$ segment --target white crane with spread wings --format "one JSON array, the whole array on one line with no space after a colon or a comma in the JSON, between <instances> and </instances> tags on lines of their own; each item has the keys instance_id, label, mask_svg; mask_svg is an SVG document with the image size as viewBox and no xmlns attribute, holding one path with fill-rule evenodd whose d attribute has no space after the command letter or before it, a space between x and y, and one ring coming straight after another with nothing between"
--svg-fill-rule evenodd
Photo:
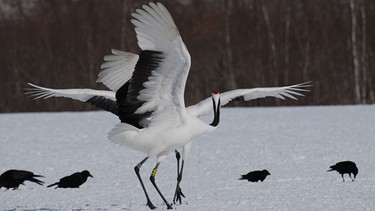
<instances>
[{"instance_id":1,"label":"white crane with spread wings","mask_svg":"<svg viewBox=\"0 0 375 211\"><path fill-rule=\"evenodd\" d=\"M177 159L177 183L173 202L181 201L182 193L180 187L184 164L187 157L193 140L197 137L213 131L219 123L220 113L220 107L233 100L241 100L246 101L266 97L287 98L296 99L295 96L302 96L309 84L304 83L288 86L245 89L238 89L221 93L215 90L212 92L212 96L192 106L185 107L184 96L185 86L191 63L190 55L168 10L160 3L150 3L136 10L131 21L134 24L139 46L142 50L139 55L112 49L113 55L105 56L102 70L99 74L98 82L105 84L111 91L84 89L52 89L30 84L31 87L27 93L37 98L62 97L74 99L89 103L113 113L119 117L121 121L109 133L109 139L117 143L147 153L146 157L134 168L145 194L149 208L155 208L149 197L140 174L140 167L151 157L156 157L156 164L152 172L150 180L169 209L172 208L159 189L155 181L155 176L160 163L166 158L168 153L175 150ZM198 117L211 111L215 112L211 125L201 121ZM179 154L176 149L182 148L182 155L181 168L179 164Z\"/></svg>"}]
</instances>

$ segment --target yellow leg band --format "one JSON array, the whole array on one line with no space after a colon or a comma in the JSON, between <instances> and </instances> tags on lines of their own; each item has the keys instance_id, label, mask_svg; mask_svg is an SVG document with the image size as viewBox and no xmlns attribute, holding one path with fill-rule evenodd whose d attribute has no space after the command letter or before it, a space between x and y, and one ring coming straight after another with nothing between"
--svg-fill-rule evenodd
<instances>
[{"instance_id":1,"label":"yellow leg band","mask_svg":"<svg viewBox=\"0 0 375 211\"><path fill-rule=\"evenodd\" d=\"M151 175L153 178L155 176L157 172L157 168L154 168Z\"/></svg>"}]
</instances>

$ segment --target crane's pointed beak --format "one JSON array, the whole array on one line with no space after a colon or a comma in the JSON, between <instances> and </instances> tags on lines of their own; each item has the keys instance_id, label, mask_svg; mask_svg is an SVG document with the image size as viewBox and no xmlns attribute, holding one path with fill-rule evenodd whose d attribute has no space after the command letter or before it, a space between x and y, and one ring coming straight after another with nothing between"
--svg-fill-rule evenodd
<instances>
[{"instance_id":1,"label":"crane's pointed beak","mask_svg":"<svg viewBox=\"0 0 375 211\"><path fill-rule=\"evenodd\" d=\"M220 116L220 95L218 90L214 90L212 93L213 108L214 112L214 119L212 123L210 125L215 127L219 124Z\"/></svg>"}]
</instances>

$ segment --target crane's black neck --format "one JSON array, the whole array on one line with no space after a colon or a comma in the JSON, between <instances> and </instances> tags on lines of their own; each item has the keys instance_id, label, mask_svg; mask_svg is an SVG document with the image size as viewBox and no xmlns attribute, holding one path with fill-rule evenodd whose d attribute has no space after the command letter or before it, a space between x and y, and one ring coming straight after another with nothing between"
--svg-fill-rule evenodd
<instances>
[{"instance_id":1,"label":"crane's black neck","mask_svg":"<svg viewBox=\"0 0 375 211\"><path fill-rule=\"evenodd\" d=\"M216 106L216 103L214 99L212 99L213 102L214 116L213 122L210 125L214 127L215 127L219 124L220 118L220 98L218 101Z\"/></svg>"}]
</instances>

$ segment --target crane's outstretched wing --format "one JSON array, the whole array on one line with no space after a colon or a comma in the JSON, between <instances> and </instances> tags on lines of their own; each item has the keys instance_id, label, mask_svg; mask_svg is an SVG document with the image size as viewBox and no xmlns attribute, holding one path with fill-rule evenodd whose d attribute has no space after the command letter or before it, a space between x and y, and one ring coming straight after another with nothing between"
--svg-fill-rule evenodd
<instances>
[{"instance_id":1,"label":"crane's outstretched wing","mask_svg":"<svg viewBox=\"0 0 375 211\"><path fill-rule=\"evenodd\" d=\"M245 101L249 101L255 99L263 98L268 97L275 97L281 99L289 98L296 100L296 96L305 96L300 92L309 92L306 88L311 86L308 82L303 83L289 86L277 87L251 88L253 89L238 89L225 92L222 92L220 96L221 106L223 106L232 101L240 100ZM208 113L212 110L212 101L210 97L202 101L197 104L187 107L188 112L194 116L198 117L199 116L204 115Z\"/></svg>"},{"instance_id":2,"label":"crane's outstretched wing","mask_svg":"<svg viewBox=\"0 0 375 211\"><path fill-rule=\"evenodd\" d=\"M142 9L138 9L132 15L134 19L130 21L134 24L139 46L142 50L132 76L128 83L123 86L117 91L116 96L119 109L119 114L121 121L139 127L138 123L147 118L155 111L158 111L152 115L153 121L157 121L158 116L164 120L168 118L177 120L182 109L185 109L184 98L184 91L187 77L190 67L190 56L171 16L165 7L159 3L156 4L151 2L149 5L143 5Z\"/></svg>"},{"instance_id":3,"label":"crane's outstretched wing","mask_svg":"<svg viewBox=\"0 0 375 211\"><path fill-rule=\"evenodd\" d=\"M54 89L43 87L29 83L27 84L33 88L27 88L25 93L31 96L35 99L46 99L52 97L62 97L69 98L89 103L97 107L113 113L118 116L118 110L117 112L115 94L113 91L98 90L88 89Z\"/></svg>"}]
</instances>

